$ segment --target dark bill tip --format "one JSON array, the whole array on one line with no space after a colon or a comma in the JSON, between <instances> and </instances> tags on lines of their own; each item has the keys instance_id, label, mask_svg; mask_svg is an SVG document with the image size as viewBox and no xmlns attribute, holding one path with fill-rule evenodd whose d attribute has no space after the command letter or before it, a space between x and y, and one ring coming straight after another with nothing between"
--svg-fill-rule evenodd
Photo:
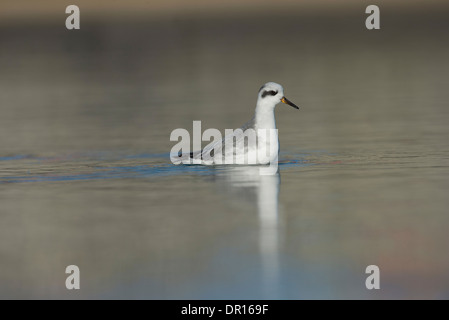
<instances>
[{"instance_id":1,"label":"dark bill tip","mask_svg":"<svg viewBox=\"0 0 449 320\"><path fill-rule=\"evenodd\" d=\"M282 102L291 106L296 109L299 109L299 107L290 101L285 97L284 96L281 100L281 102Z\"/></svg>"}]
</instances>

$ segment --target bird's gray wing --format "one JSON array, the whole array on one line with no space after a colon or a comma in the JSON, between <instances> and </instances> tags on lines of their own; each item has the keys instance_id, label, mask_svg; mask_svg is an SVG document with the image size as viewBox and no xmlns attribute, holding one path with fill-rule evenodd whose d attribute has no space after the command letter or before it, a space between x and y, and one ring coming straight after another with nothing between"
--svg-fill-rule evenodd
<instances>
[{"instance_id":1,"label":"bird's gray wing","mask_svg":"<svg viewBox=\"0 0 449 320\"><path fill-rule=\"evenodd\" d=\"M244 134L247 129L255 129L255 118L253 118L239 128L241 130L236 130L231 134L226 136L220 141L213 141L200 151L190 152L190 159L202 159L209 160L217 155L221 153L223 157L227 153L231 152L235 155L240 152L246 152L248 148L248 139L245 140L245 134ZM227 143L232 143L233 147L231 150L226 150L225 145ZM243 139L243 146L244 150L241 150L242 142Z\"/></svg>"}]
</instances>

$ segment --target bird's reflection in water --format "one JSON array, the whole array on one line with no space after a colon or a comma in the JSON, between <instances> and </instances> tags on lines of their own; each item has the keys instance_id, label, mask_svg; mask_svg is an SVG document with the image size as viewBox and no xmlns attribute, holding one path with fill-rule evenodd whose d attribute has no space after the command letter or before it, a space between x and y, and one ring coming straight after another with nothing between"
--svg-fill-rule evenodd
<instances>
[{"instance_id":1,"label":"bird's reflection in water","mask_svg":"<svg viewBox=\"0 0 449 320\"><path fill-rule=\"evenodd\" d=\"M218 181L223 182L224 189L233 199L237 198L245 201L249 201L257 207L259 226L259 237L258 239L262 265L264 295L268 298L273 299L278 297L279 293L279 239L280 227L278 209L278 199L280 180L280 176L279 171L272 175L260 175L260 166L240 166L236 167L221 167L217 172Z\"/></svg>"}]
</instances>

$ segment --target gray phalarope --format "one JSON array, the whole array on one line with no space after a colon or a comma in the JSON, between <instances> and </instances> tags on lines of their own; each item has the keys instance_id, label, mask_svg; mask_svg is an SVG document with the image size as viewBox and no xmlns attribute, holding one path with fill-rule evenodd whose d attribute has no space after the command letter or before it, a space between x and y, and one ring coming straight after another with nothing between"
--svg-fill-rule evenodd
<instances>
[{"instance_id":1,"label":"gray phalarope","mask_svg":"<svg viewBox=\"0 0 449 320\"><path fill-rule=\"evenodd\" d=\"M296 109L300 108L287 99L284 95L284 90L281 85L273 82L268 82L260 88L254 116L252 119L239 129L235 130L232 134L226 136L220 141L213 141L200 151L196 151L183 155L180 159L182 163L209 165L220 164L267 164L277 160L279 151L279 143L275 120L274 110L277 104L281 102L289 105ZM254 139L251 139L250 132L254 133ZM229 141L232 148L226 147ZM249 161L254 158L254 162Z\"/></svg>"}]
</instances>

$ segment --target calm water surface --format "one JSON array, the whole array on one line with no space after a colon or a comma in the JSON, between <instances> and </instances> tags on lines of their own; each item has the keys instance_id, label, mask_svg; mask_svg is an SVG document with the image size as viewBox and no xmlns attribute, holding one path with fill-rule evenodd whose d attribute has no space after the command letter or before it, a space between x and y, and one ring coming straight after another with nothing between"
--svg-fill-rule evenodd
<instances>
[{"instance_id":1,"label":"calm water surface","mask_svg":"<svg viewBox=\"0 0 449 320\"><path fill-rule=\"evenodd\" d=\"M0 146L0 298L300 299L307 298L449 298L449 256L447 251L449 219L449 113L447 24L438 15L417 20L417 16L385 17L385 28L375 34L362 29L359 16L309 18L291 14L265 22L242 17L166 19L109 24L89 21L75 34L50 24L33 28L4 26L0 27ZM276 111L281 147L279 174L261 177L255 167L173 166L169 159L171 130L178 128L192 129L192 120L202 120L203 128L237 128L252 116L259 87L268 80L284 84L286 96L301 107L300 112L280 104ZM65 266L77 264L81 271L81 290L72 293L65 289ZM368 291L365 287L365 266L377 264L381 271L381 291ZM417 21L424 26L412 33L407 26Z\"/></svg>"}]
</instances>

